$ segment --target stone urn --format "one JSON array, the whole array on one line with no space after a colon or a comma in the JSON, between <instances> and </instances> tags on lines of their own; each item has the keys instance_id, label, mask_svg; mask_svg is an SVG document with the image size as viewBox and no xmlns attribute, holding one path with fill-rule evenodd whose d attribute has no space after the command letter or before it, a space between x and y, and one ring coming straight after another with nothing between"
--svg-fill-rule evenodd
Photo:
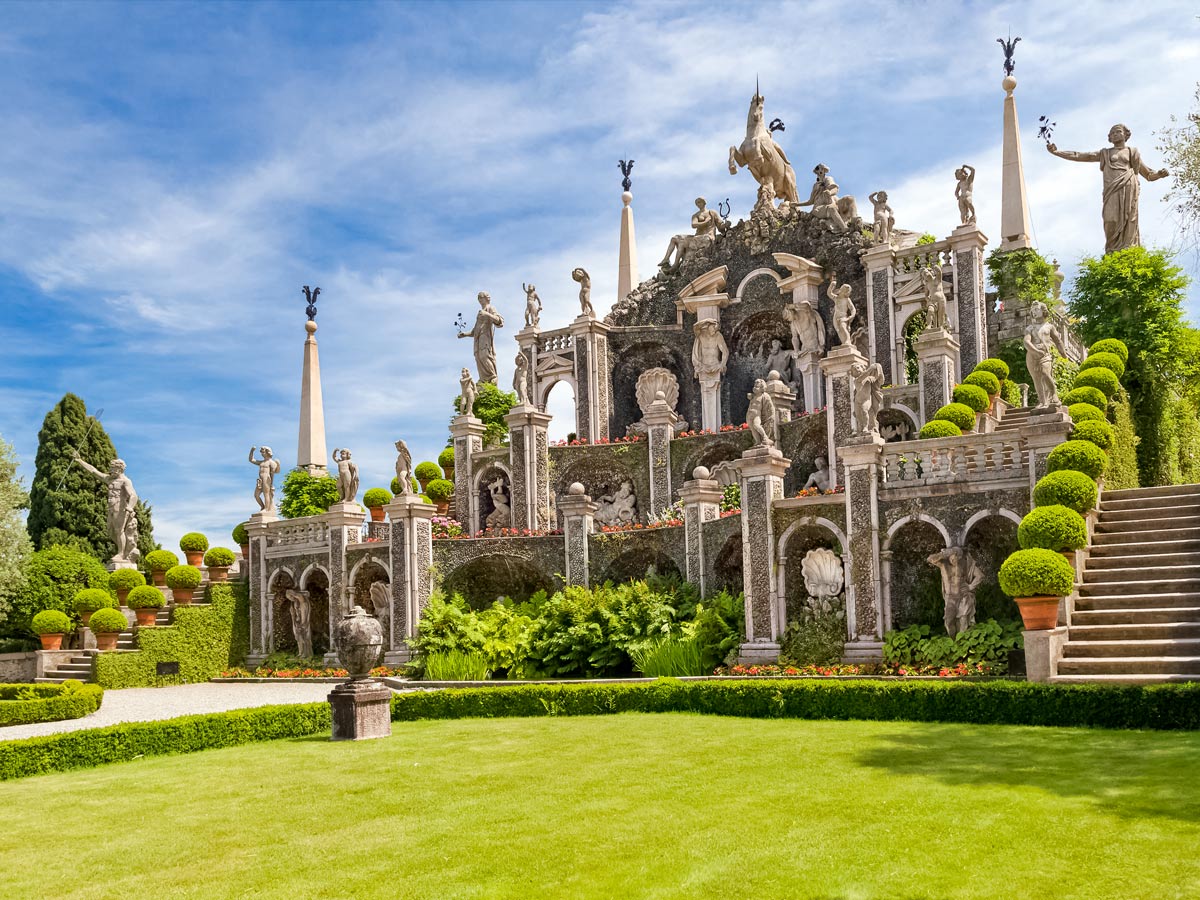
<instances>
[{"instance_id":1,"label":"stone urn","mask_svg":"<svg viewBox=\"0 0 1200 900\"><path fill-rule=\"evenodd\" d=\"M338 656L343 666L347 669L352 680L361 680L367 678L371 670L378 664L384 649L383 631L380 622L356 604L337 627L335 637Z\"/></svg>"}]
</instances>

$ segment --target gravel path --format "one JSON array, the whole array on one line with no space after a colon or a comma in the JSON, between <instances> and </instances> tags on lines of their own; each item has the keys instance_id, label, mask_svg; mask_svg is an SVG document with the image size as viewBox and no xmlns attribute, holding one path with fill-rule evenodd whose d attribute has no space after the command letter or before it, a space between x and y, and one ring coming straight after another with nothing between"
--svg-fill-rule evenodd
<instances>
[{"instance_id":1,"label":"gravel path","mask_svg":"<svg viewBox=\"0 0 1200 900\"><path fill-rule=\"evenodd\" d=\"M325 701L334 684L282 683L224 684L207 683L153 688L136 688L106 691L100 708L96 713L82 718L53 722L11 726L0 728L0 741L24 738L101 727L124 722L161 720L185 715L215 712L272 705L307 703Z\"/></svg>"}]
</instances>

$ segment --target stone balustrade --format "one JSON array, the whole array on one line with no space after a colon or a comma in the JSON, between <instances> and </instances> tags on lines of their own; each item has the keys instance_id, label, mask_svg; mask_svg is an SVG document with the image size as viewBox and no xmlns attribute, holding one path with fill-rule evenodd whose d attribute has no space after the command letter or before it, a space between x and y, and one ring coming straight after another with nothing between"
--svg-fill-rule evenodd
<instances>
[{"instance_id":1,"label":"stone balustrade","mask_svg":"<svg viewBox=\"0 0 1200 900\"><path fill-rule=\"evenodd\" d=\"M1027 477L1028 464L1021 437L1010 431L988 434L971 433L958 437L921 440L887 444L883 451L882 481L889 487L906 487L958 481L982 481Z\"/></svg>"},{"instance_id":2,"label":"stone balustrade","mask_svg":"<svg viewBox=\"0 0 1200 900\"><path fill-rule=\"evenodd\" d=\"M539 344L539 353L550 353L569 350L573 348L573 337L569 330L564 328L542 333Z\"/></svg>"},{"instance_id":3,"label":"stone balustrade","mask_svg":"<svg viewBox=\"0 0 1200 900\"><path fill-rule=\"evenodd\" d=\"M897 272L917 274L923 267L939 265L947 268L951 265L953 249L949 240L943 240L930 243L917 245L896 251L894 268Z\"/></svg>"},{"instance_id":4,"label":"stone balustrade","mask_svg":"<svg viewBox=\"0 0 1200 900\"><path fill-rule=\"evenodd\" d=\"M301 518L277 521L267 525L267 547L294 547L304 545L323 546L329 544L329 525L320 515Z\"/></svg>"}]
</instances>

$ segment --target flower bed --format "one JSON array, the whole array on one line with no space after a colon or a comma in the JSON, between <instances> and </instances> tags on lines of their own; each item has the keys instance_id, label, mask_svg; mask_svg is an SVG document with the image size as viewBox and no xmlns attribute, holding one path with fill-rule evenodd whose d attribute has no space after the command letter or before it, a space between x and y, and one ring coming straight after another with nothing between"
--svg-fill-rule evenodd
<instances>
[{"instance_id":1,"label":"flower bed","mask_svg":"<svg viewBox=\"0 0 1200 900\"><path fill-rule=\"evenodd\" d=\"M798 498L841 494L844 493L845 487L840 485L836 487L829 489L823 491L816 487L806 488L799 491L793 497Z\"/></svg>"},{"instance_id":2,"label":"flower bed","mask_svg":"<svg viewBox=\"0 0 1200 900\"><path fill-rule=\"evenodd\" d=\"M601 527L601 533L622 533L626 532L654 530L663 528L683 526L684 522L683 519L666 519L664 520L657 520L646 524L636 523L626 525L606 526Z\"/></svg>"},{"instance_id":3,"label":"flower bed","mask_svg":"<svg viewBox=\"0 0 1200 900\"><path fill-rule=\"evenodd\" d=\"M575 447L578 446L597 446L638 443L646 439L642 436L633 435L617 438L600 438L593 440L576 438L569 441L563 440L551 442L550 446L560 447L567 446Z\"/></svg>"},{"instance_id":4,"label":"flower bed","mask_svg":"<svg viewBox=\"0 0 1200 900\"><path fill-rule=\"evenodd\" d=\"M562 529L497 528L492 529L481 529L474 534L473 538L502 538L525 537L534 537L563 535ZM465 534L460 537L469 537Z\"/></svg>"},{"instance_id":5,"label":"flower bed","mask_svg":"<svg viewBox=\"0 0 1200 900\"><path fill-rule=\"evenodd\" d=\"M938 677L949 678L962 677L1001 676L1007 673L1005 664L981 662L976 664L960 663L950 666L912 665L890 666L881 663L787 666L768 664L760 665L720 667L713 674L718 676L763 677L844 677L867 676L908 677Z\"/></svg>"},{"instance_id":6,"label":"flower bed","mask_svg":"<svg viewBox=\"0 0 1200 900\"><path fill-rule=\"evenodd\" d=\"M321 678L349 678L348 669L337 667L301 667L279 668L267 666L259 666L252 670L242 667L235 667L222 670L217 677L222 678L264 678L286 680ZM374 677L397 677L404 676L407 670L402 667L379 666L371 670L370 675Z\"/></svg>"}]
</instances>

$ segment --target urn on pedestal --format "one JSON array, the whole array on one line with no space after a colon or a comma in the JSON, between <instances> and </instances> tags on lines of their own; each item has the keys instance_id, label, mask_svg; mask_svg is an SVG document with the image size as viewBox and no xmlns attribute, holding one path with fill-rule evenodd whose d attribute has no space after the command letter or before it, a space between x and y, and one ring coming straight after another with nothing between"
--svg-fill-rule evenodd
<instances>
[{"instance_id":1,"label":"urn on pedestal","mask_svg":"<svg viewBox=\"0 0 1200 900\"><path fill-rule=\"evenodd\" d=\"M334 635L339 659L348 671L351 680L337 686L329 695L332 712L332 740L358 740L390 736L390 689L368 675L378 663L385 647L381 623L356 604L338 626Z\"/></svg>"}]
</instances>

